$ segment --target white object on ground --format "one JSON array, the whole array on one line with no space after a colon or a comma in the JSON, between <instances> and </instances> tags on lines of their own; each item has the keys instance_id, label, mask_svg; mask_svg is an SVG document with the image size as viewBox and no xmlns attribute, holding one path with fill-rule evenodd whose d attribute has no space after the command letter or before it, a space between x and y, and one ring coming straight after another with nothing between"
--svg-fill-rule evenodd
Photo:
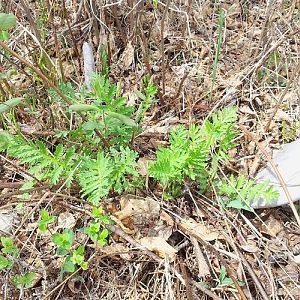
<instances>
[{"instance_id":1,"label":"white object on ground","mask_svg":"<svg viewBox=\"0 0 300 300\"><path fill-rule=\"evenodd\" d=\"M94 59L93 50L91 44L84 42L83 45L83 52L84 68L85 80L85 84L87 88L87 91L90 92L91 88L91 79L92 75L95 71L95 63Z\"/></svg>"},{"instance_id":2,"label":"white object on ground","mask_svg":"<svg viewBox=\"0 0 300 300\"><path fill-rule=\"evenodd\" d=\"M16 218L16 214L11 212L5 211L0 211L0 236L3 234L8 234L12 230L13 224Z\"/></svg>"},{"instance_id":3,"label":"white object on ground","mask_svg":"<svg viewBox=\"0 0 300 300\"><path fill-rule=\"evenodd\" d=\"M295 141L288 144L283 145L282 149L275 152L273 156L273 160L279 171L285 183L293 201L294 202L300 199L300 139ZM278 179L273 169L269 163L266 167L257 174L256 179L258 183L270 180L270 183L279 191L279 196L277 200L275 199L268 204L264 199L251 203L251 207L256 209L260 208L264 208L275 207L285 205L289 203L283 188Z\"/></svg>"}]
</instances>

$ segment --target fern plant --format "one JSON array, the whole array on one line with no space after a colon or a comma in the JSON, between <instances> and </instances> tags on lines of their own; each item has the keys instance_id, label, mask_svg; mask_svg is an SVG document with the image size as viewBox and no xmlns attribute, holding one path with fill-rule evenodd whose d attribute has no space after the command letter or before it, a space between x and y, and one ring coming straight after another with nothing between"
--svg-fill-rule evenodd
<instances>
[{"instance_id":1,"label":"fern plant","mask_svg":"<svg viewBox=\"0 0 300 300\"><path fill-rule=\"evenodd\" d=\"M2 150L6 150L8 155L19 159L21 163L29 166L29 172L35 176L38 180L49 180L51 184L56 184L61 179L65 179L67 185L69 187L74 177L74 169L78 163L78 157L75 153L75 149L71 148L65 149L62 144L57 145L54 152L52 154L43 141L28 141L19 136L13 136L6 133L0 135L0 145L2 145Z\"/></svg>"},{"instance_id":2,"label":"fern plant","mask_svg":"<svg viewBox=\"0 0 300 300\"><path fill-rule=\"evenodd\" d=\"M226 207L231 207L241 209L241 208L252 211L250 204L256 202L262 198L266 200L269 204L273 199L277 199L279 195L278 191L267 181L261 183L257 183L253 180L249 179L242 175L238 177L232 175L226 180L224 179L219 182L218 187L219 196L223 197L223 201Z\"/></svg>"},{"instance_id":3,"label":"fern plant","mask_svg":"<svg viewBox=\"0 0 300 300\"><path fill-rule=\"evenodd\" d=\"M227 151L236 145L232 142L238 133L234 128L236 120L236 108L228 108L213 115L211 120L205 120L202 126L192 125L187 129L181 125L170 131L170 147L158 149L156 161L150 166L149 173L152 177L161 183L164 189L171 189L175 186L182 185L185 179L199 182L200 188L205 189L208 177L213 178L216 172L217 166L220 160L228 160Z\"/></svg>"},{"instance_id":4,"label":"fern plant","mask_svg":"<svg viewBox=\"0 0 300 300\"><path fill-rule=\"evenodd\" d=\"M91 83L91 92L87 94L83 93L83 98L81 99L75 104L70 107L72 111L84 113L86 114L88 121L82 123L79 129L83 129L90 138L91 139L95 138L98 143L100 142L94 131L99 130L104 137L109 141L110 145L121 145L126 146L130 141L137 128L136 124L132 118L134 111L134 106L126 105L127 99L121 95L121 90L119 85L111 83L107 76L99 74L94 74ZM86 104L86 99L89 99L90 104Z\"/></svg>"},{"instance_id":5,"label":"fern plant","mask_svg":"<svg viewBox=\"0 0 300 300\"><path fill-rule=\"evenodd\" d=\"M40 180L47 180L52 184L57 184L59 180L64 180L69 188L73 180L77 180L81 188L82 196L85 197L94 204L98 204L100 199L108 195L110 191L114 190L119 193L130 188L130 177L138 178L137 165L136 161L138 154L127 147L112 148L106 153L102 151L96 152L84 151L83 147L66 149L62 144L57 145L53 153L48 148L43 141L28 141L21 137L10 135L6 132L0 134L0 151L6 151L8 155L19 159L21 163L27 165L30 173Z\"/></svg>"},{"instance_id":6,"label":"fern plant","mask_svg":"<svg viewBox=\"0 0 300 300\"><path fill-rule=\"evenodd\" d=\"M4 151L10 156L19 159L21 163L27 166L33 177L41 181L48 181L51 185L63 180L69 188L74 180L78 182L81 188L82 195L93 203L98 204L100 200L111 192L120 193L141 182L137 169L137 162L138 154L128 147L134 133L138 130L134 117L141 121L153 101L156 89L151 80L145 80L145 98L141 97L141 103L135 114L135 107L126 104L127 99L121 95L120 86L111 82L108 77L106 71L102 74L94 74L91 84L91 92L81 91L79 98L70 83L63 83L58 86L70 100L74 104L69 107L62 105L65 109L65 117L69 118L71 111L80 111L86 118L73 130L59 131L56 136L61 140L60 144L49 147L44 141L27 140L20 134L12 135L7 132L0 132L0 151ZM109 141L110 148L104 148L99 137L95 134L95 130L100 130L102 135ZM49 90L49 97L61 104L62 100L53 90ZM30 184L26 183L26 187L34 185L34 180L30 180Z\"/></svg>"}]
</instances>

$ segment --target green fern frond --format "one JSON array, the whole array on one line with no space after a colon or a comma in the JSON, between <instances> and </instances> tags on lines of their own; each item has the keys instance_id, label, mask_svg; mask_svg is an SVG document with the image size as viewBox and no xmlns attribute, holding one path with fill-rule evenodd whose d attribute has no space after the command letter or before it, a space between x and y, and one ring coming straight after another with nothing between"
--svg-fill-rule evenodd
<instances>
[{"instance_id":1,"label":"green fern frond","mask_svg":"<svg viewBox=\"0 0 300 300\"><path fill-rule=\"evenodd\" d=\"M83 197L87 196L88 200L92 202L96 206L102 198L108 195L112 185L111 175L113 171L113 165L111 159L105 156L103 152L99 152L96 159L87 158L82 164L78 173L77 177L80 185Z\"/></svg>"},{"instance_id":2,"label":"green fern frond","mask_svg":"<svg viewBox=\"0 0 300 300\"><path fill-rule=\"evenodd\" d=\"M42 141L28 141L19 136L6 135L6 139L10 140L5 149L8 155L19 159L21 163L29 166L29 172L42 180L49 180L52 184L56 184L61 179L68 179L67 186L71 184L73 178L72 174L75 166L77 163L77 156L72 148L65 151L64 147L61 144L57 146L53 154L50 151Z\"/></svg>"},{"instance_id":3,"label":"green fern frond","mask_svg":"<svg viewBox=\"0 0 300 300\"><path fill-rule=\"evenodd\" d=\"M149 175L161 183L165 189L169 185L175 181L181 184L184 178L183 171L187 157L187 155L182 153L182 151L168 148L160 148L157 152L157 158L155 162L150 165L149 170Z\"/></svg>"},{"instance_id":4,"label":"green fern frond","mask_svg":"<svg viewBox=\"0 0 300 300\"><path fill-rule=\"evenodd\" d=\"M7 151L8 155L19 159L22 164L27 164L31 167L30 172L33 173L37 172L40 173L47 168L51 166L52 157L48 149L43 142L39 141L35 142L35 143L31 141L27 141L20 137L16 136L12 139Z\"/></svg>"},{"instance_id":5,"label":"green fern frond","mask_svg":"<svg viewBox=\"0 0 300 300\"><path fill-rule=\"evenodd\" d=\"M66 82L68 83L61 82L58 86L59 90L73 103L76 103L77 99L76 98L76 92L71 82ZM66 105L66 104L57 93L56 91L51 88L48 89L48 94L54 103L61 103L62 105Z\"/></svg>"},{"instance_id":6,"label":"green fern frond","mask_svg":"<svg viewBox=\"0 0 300 300\"><path fill-rule=\"evenodd\" d=\"M92 94L96 99L96 101L103 102L105 102L106 105L110 105L113 101L117 94L117 85L110 82L109 78L103 75L95 73L92 77L91 82Z\"/></svg>"},{"instance_id":7,"label":"green fern frond","mask_svg":"<svg viewBox=\"0 0 300 300\"><path fill-rule=\"evenodd\" d=\"M257 183L253 180L249 179L242 175L238 177L231 175L228 180L222 180L219 184L219 195L227 197L226 206L230 207L241 208L250 210L250 203L254 203L262 198L269 202L273 200L278 198L279 194L277 190L267 181L261 183Z\"/></svg>"},{"instance_id":8,"label":"green fern frond","mask_svg":"<svg viewBox=\"0 0 300 300\"><path fill-rule=\"evenodd\" d=\"M236 108L229 108L215 114L210 119L205 120L202 126L192 125L187 130L182 124L171 130L169 138L171 145L167 148L162 148L157 151L157 157L156 161L152 163L149 169L149 175L161 183L165 187L172 185L175 183L182 184L185 179L188 178L194 181L195 179L204 189L208 177L214 177L220 159L227 160L227 151L235 145L233 141L237 134L234 128L236 120Z\"/></svg>"},{"instance_id":9,"label":"green fern frond","mask_svg":"<svg viewBox=\"0 0 300 300\"><path fill-rule=\"evenodd\" d=\"M181 149L184 151L186 150L189 145L189 131L182 125L178 125L180 126L177 126L170 131L169 139L170 141L170 148L173 149L177 149L175 150Z\"/></svg>"},{"instance_id":10,"label":"green fern frond","mask_svg":"<svg viewBox=\"0 0 300 300\"><path fill-rule=\"evenodd\" d=\"M234 140L237 136L237 132L234 127L236 123L237 117L237 107L230 107L222 110L212 115L211 120L207 119L204 122L202 126L202 132L206 139L208 146L213 150L217 148L222 156L226 155L228 150L235 146Z\"/></svg>"},{"instance_id":11,"label":"green fern frond","mask_svg":"<svg viewBox=\"0 0 300 300\"><path fill-rule=\"evenodd\" d=\"M127 190L129 186L128 176L133 176L138 177L136 158L137 160L138 154L134 151L127 147L125 148L121 146L119 151L112 148L111 153L113 161L113 168L112 181L114 185L114 189L120 193L124 190Z\"/></svg>"},{"instance_id":12,"label":"green fern frond","mask_svg":"<svg viewBox=\"0 0 300 300\"><path fill-rule=\"evenodd\" d=\"M6 131L0 131L0 152L6 152L12 140L12 136Z\"/></svg>"}]
</instances>

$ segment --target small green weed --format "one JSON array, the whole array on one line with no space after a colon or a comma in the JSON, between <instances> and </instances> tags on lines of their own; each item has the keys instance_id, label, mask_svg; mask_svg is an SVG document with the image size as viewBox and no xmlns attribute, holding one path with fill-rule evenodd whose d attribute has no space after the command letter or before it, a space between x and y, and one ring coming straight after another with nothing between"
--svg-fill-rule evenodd
<instances>
[{"instance_id":1,"label":"small green weed","mask_svg":"<svg viewBox=\"0 0 300 300\"><path fill-rule=\"evenodd\" d=\"M15 275L11 280L14 285L18 288L20 289L24 288L28 288L32 287L34 281L36 277L36 273L34 272L29 272L22 275Z\"/></svg>"},{"instance_id":2,"label":"small green weed","mask_svg":"<svg viewBox=\"0 0 300 300\"><path fill-rule=\"evenodd\" d=\"M300 126L300 122L298 121L294 121L289 124L284 120L282 122L282 126L281 131L282 139L283 143L288 143L296 139L297 135L298 130L299 132Z\"/></svg>"},{"instance_id":3,"label":"small green weed","mask_svg":"<svg viewBox=\"0 0 300 300\"><path fill-rule=\"evenodd\" d=\"M9 30L13 28L16 24L16 17L12 14L0 13L0 40L3 41L8 40L10 36L9 34Z\"/></svg>"},{"instance_id":4,"label":"small green weed","mask_svg":"<svg viewBox=\"0 0 300 300\"><path fill-rule=\"evenodd\" d=\"M216 289L226 287L224 286L229 286L234 285L234 284L233 280L229 277L226 276L226 268L223 266L221 266L219 278L217 287L216 288ZM242 286L245 284L243 282L239 282L239 285Z\"/></svg>"},{"instance_id":5,"label":"small green weed","mask_svg":"<svg viewBox=\"0 0 300 300\"><path fill-rule=\"evenodd\" d=\"M17 260L19 255L19 251L17 247L14 243L13 239L6 237L2 236L0 239L1 243L1 252L5 255L0 255L0 272L6 270L11 270L14 266ZM17 274L11 277L11 281L16 287L20 289L25 288L29 288L32 286L33 282L36 277L36 273L32 272L29 272L22 275Z\"/></svg>"},{"instance_id":6,"label":"small green weed","mask_svg":"<svg viewBox=\"0 0 300 300\"><path fill-rule=\"evenodd\" d=\"M38 226L38 227L41 233L45 233L47 229L47 226L55 221L58 218L55 216L50 216L48 211L44 210L46 209L41 209L40 214L40 220Z\"/></svg>"}]
</instances>

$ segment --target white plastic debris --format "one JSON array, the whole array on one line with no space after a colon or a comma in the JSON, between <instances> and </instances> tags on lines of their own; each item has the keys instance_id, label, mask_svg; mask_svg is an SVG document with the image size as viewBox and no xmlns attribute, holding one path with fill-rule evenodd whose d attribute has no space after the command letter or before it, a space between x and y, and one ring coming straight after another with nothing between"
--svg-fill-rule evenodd
<instances>
[{"instance_id":1,"label":"white plastic debris","mask_svg":"<svg viewBox=\"0 0 300 300\"><path fill-rule=\"evenodd\" d=\"M288 144L283 145L282 149L275 152L273 156L273 160L279 171L285 183L293 201L294 202L300 199L300 139ZM263 182L270 179L270 183L278 190L279 194L279 198L272 201L268 203L263 199L257 202L251 204L251 208L260 208L273 207L285 205L289 203L289 202L283 188L278 179L272 167L268 163L267 167L262 170L257 174L256 178L257 182Z\"/></svg>"}]
</instances>

